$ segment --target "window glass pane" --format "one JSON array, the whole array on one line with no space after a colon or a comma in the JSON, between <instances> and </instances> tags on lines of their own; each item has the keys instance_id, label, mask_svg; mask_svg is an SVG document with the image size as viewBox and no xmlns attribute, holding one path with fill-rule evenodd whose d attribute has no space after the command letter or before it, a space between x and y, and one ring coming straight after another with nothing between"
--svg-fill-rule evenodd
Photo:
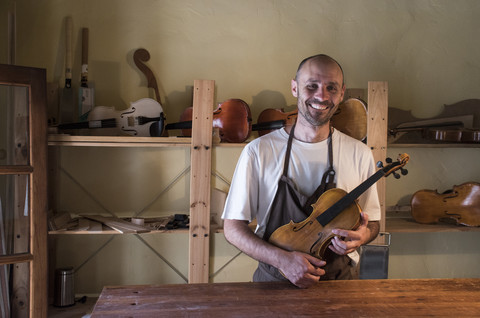
<instances>
[{"instance_id":1,"label":"window glass pane","mask_svg":"<svg viewBox=\"0 0 480 318\"><path fill-rule=\"evenodd\" d=\"M28 185L29 175L0 175L0 255L10 255L29 252L29 232L30 228L29 219Z\"/></svg>"},{"instance_id":2,"label":"window glass pane","mask_svg":"<svg viewBox=\"0 0 480 318\"><path fill-rule=\"evenodd\" d=\"M6 265L0 265L0 317L28 317L29 313L29 279L24 279L29 276L29 262L21 263Z\"/></svg>"},{"instance_id":3,"label":"window glass pane","mask_svg":"<svg viewBox=\"0 0 480 318\"><path fill-rule=\"evenodd\" d=\"M0 85L0 165L29 165L29 154L28 125L29 121L28 102L28 88L20 86L12 86Z\"/></svg>"}]
</instances>

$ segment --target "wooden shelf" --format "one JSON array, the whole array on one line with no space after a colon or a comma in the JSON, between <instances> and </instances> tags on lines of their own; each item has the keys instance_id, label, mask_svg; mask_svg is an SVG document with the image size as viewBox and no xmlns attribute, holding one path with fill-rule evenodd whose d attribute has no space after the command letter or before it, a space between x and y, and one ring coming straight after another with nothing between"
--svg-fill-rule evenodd
<instances>
[{"instance_id":1,"label":"wooden shelf","mask_svg":"<svg viewBox=\"0 0 480 318\"><path fill-rule=\"evenodd\" d=\"M48 137L48 146L77 146L100 147L190 147L191 143L191 138L177 137L143 137L121 136L77 136L58 134L50 134Z\"/></svg>"},{"instance_id":2,"label":"wooden shelf","mask_svg":"<svg viewBox=\"0 0 480 318\"><path fill-rule=\"evenodd\" d=\"M48 146L75 146L98 147L189 147L191 144L191 137L144 137L122 136L77 136L62 134L48 134ZM213 146L218 147L244 147L247 143L214 143Z\"/></svg>"},{"instance_id":3,"label":"wooden shelf","mask_svg":"<svg viewBox=\"0 0 480 318\"><path fill-rule=\"evenodd\" d=\"M422 224L418 223L412 218L390 218L386 217L386 231L390 233L422 233L445 232L475 232L480 231L480 227L473 227L457 225L453 225L444 223L434 224Z\"/></svg>"},{"instance_id":4,"label":"wooden shelf","mask_svg":"<svg viewBox=\"0 0 480 318\"><path fill-rule=\"evenodd\" d=\"M390 143L392 144L388 144L388 148L480 148L480 143L427 143L429 144L421 143L416 143L400 144Z\"/></svg>"},{"instance_id":5,"label":"wooden shelf","mask_svg":"<svg viewBox=\"0 0 480 318\"><path fill-rule=\"evenodd\" d=\"M51 235L106 235L104 234L113 235L111 234L118 235L122 235L135 234L139 235L150 234L157 234L186 233L190 232L188 228L177 229L171 230L153 230L149 232L141 233L121 233L112 229L105 228L101 231L94 231L94 232L86 230L69 230L49 231L48 234Z\"/></svg>"}]
</instances>

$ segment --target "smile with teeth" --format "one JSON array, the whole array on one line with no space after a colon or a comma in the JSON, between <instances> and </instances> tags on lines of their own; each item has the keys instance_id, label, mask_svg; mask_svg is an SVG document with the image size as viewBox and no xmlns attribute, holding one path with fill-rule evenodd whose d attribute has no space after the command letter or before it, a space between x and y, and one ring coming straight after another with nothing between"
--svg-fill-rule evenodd
<instances>
[{"instance_id":1,"label":"smile with teeth","mask_svg":"<svg viewBox=\"0 0 480 318\"><path fill-rule=\"evenodd\" d=\"M307 105L315 109L320 110L324 110L328 109L328 105L323 104L319 103L307 103Z\"/></svg>"}]
</instances>

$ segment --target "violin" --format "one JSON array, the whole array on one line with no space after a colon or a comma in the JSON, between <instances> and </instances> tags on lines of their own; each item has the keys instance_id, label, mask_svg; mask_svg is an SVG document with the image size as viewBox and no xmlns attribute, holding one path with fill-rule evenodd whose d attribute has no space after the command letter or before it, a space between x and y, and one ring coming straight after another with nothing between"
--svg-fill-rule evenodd
<instances>
[{"instance_id":1,"label":"violin","mask_svg":"<svg viewBox=\"0 0 480 318\"><path fill-rule=\"evenodd\" d=\"M420 190L414 193L411 199L411 210L412 216L417 223L429 224L441 222L453 223L457 225L476 226L480 226L480 183L472 182L467 182L446 191L440 194L435 190Z\"/></svg>"},{"instance_id":2,"label":"violin","mask_svg":"<svg viewBox=\"0 0 480 318\"><path fill-rule=\"evenodd\" d=\"M129 109L121 111L115 110L115 107L105 106L96 106L89 112L87 121L82 122L62 124L58 125L58 129L63 130L78 129L89 128L87 129L106 128L115 128L114 131L119 134L148 137L161 137L164 130L164 126L165 118L162 107L157 101L149 98L144 98L132 103Z\"/></svg>"},{"instance_id":3,"label":"violin","mask_svg":"<svg viewBox=\"0 0 480 318\"><path fill-rule=\"evenodd\" d=\"M259 115L257 120L257 124L252 125L252 131L257 131L259 136L262 136L282 127L291 127L296 121L298 114L298 109L286 113L283 109L277 109L269 108L262 111Z\"/></svg>"},{"instance_id":4,"label":"violin","mask_svg":"<svg viewBox=\"0 0 480 318\"><path fill-rule=\"evenodd\" d=\"M459 143L457 142L472 143L476 143L480 142L480 130L475 129L463 128L452 129L442 128L428 128L424 133L427 139L434 141Z\"/></svg>"},{"instance_id":5,"label":"violin","mask_svg":"<svg viewBox=\"0 0 480 318\"><path fill-rule=\"evenodd\" d=\"M252 127L251 122L252 122L250 109L247 103L240 99L228 99L219 105L213 113L213 127L219 129L220 140L223 142L234 143L240 143L245 141L250 135ZM192 121L193 111L193 107L188 107L182 114L178 123L170 123L166 125L166 130L181 129L183 136L191 136Z\"/></svg>"},{"instance_id":6,"label":"violin","mask_svg":"<svg viewBox=\"0 0 480 318\"><path fill-rule=\"evenodd\" d=\"M358 140L363 140L366 138L367 130L367 111L365 103L359 99L355 98L349 98L339 104L337 110L332 117L331 122L332 126L342 132ZM252 131L258 131L258 135L261 136L279 128L292 126L296 121L298 114L298 109L285 113L283 109L273 109L269 108L261 112L257 120L257 124L252 125Z\"/></svg>"},{"instance_id":7,"label":"violin","mask_svg":"<svg viewBox=\"0 0 480 318\"><path fill-rule=\"evenodd\" d=\"M310 254L322 260L328 246L335 235L331 231L337 229L353 230L357 229L361 222L361 209L357 201L358 197L370 187L383 177L392 174L398 179L400 176L396 171L400 169L403 176L409 172L403 168L407 163L409 159L408 154L400 154L395 162L388 158L386 162L391 164L384 167L382 162L377 162L377 167L382 168L350 192L348 193L342 189L336 188L325 191L312 206L313 211L308 218L301 222L295 224L293 221L276 229L269 238L269 242L283 249L290 251L298 251Z\"/></svg>"}]
</instances>

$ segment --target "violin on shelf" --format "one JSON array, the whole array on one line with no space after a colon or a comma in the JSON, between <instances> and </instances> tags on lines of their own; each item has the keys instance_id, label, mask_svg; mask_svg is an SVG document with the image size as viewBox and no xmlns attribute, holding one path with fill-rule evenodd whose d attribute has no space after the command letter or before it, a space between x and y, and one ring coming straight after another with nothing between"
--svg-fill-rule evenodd
<instances>
[{"instance_id":1,"label":"violin on shelf","mask_svg":"<svg viewBox=\"0 0 480 318\"><path fill-rule=\"evenodd\" d=\"M58 130L94 129L113 128L112 130L114 135L126 135L148 137L161 137L164 131L165 118L162 106L155 100L148 98L144 98L132 103L129 109L121 111L117 110L113 107L109 106L96 106L89 112L87 121L61 124L57 126Z\"/></svg>"},{"instance_id":2,"label":"violin on shelf","mask_svg":"<svg viewBox=\"0 0 480 318\"><path fill-rule=\"evenodd\" d=\"M420 190L414 193L411 199L411 212L412 216L416 222L424 224L432 224L441 222L459 225L472 226L480 226L480 183L472 182L467 182L453 188L442 193L438 193L437 190Z\"/></svg>"},{"instance_id":3,"label":"violin on shelf","mask_svg":"<svg viewBox=\"0 0 480 318\"><path fill-rule=\"evenodd\" d=\"M381 161L377 163L378 171L354 189L349 193L339 188L330 189L323 193L313 205L313 211L307 219L297 223L291 221L275 230L268 239L271 243L283 249L290 251L298 251L310 254L318 258L323 259L327 249L335 235L332 232L333 229L355 230L361 224L361 209L357 201L358 197L379 180L392 174L398 179L401 176L395 171L400 170L402 175L406 175L408 172L404 167L409 160L409 155L404 153L399 155L395 163L389 157L386 161L388 165L385 167Z\"/></svg>"},{"instance_id":4,"label":"violin on shelf","mask_svg":"<svg viewBox=\"0 0 480 318\"><path fill-rule=\"evenodd\" d=\"M252 126L251 122L252 122L250 109L247 103L240 99L228 99L219 105L213 113L213 127L219 129L219 137L222 142L235 143L243 143L250 135ZM182 135L187 137L191 136L192 121L193 111L193 107L188 107L182 114L180 118L180 122L167 124L165 128L167 130L181 129Z\"/></svg>"},{"instance_id":5,"label":"violin on shelf","mask_svg":"<svg viewBox=\"0 0 480 318\"><path fill-rule=\"evenodd\" d=\"M367 130L367 109L365 104L362 100L355 98L349 98L339 104L338 109L332 117L331 122L332 126L342 132L358 140L363 140L366 138ZM296 121L298 114L298 109L286 113L283 109L276 109L268 108L261 112L257 120L256 124L252 125L252 131L258 131L258 135L261 136L279 128L292 126Z\"/></svg>"}]
</instances>

